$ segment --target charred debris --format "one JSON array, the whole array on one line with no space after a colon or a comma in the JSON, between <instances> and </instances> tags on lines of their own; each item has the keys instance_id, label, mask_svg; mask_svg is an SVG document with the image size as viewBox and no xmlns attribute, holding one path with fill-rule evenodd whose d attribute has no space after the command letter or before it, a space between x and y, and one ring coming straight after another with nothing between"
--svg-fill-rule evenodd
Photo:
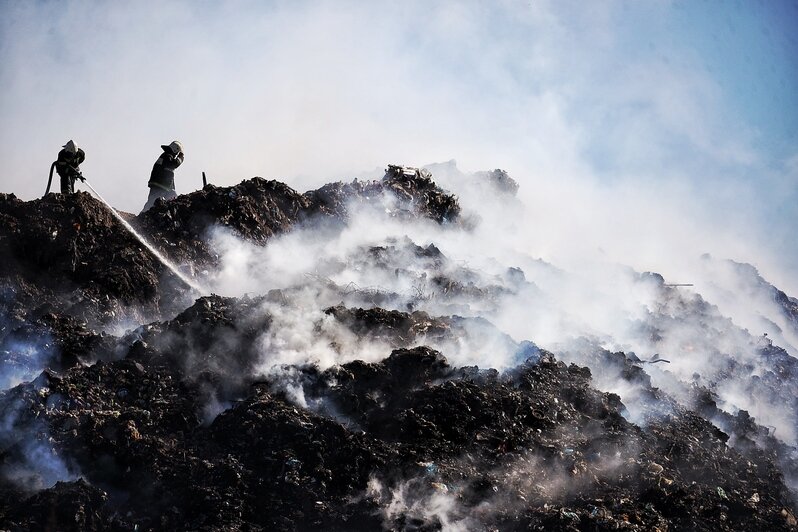
<instances>
[{"instance_id":1,"label":"charred debris","mask_svg":"<svg viewBox=\"0 0 798 532\"><path fill-rule=\"evenodd\" d=\"M796 505L787 484L798 477L797 452L743 411L731 416L719 407L716 391L701 383L686 384L682 401L653 386L645 364L633 353L607 352L588 340L556 356L528 341L518 343L482 318L460 316L466 301L489 307L507 295L535 288L518 268L509 268L502 277L483 277L451 262L437 247L400 239L361 249L350 263L362 262L417 283L416 297L400 306L395 293L341 285L321 276L307 280L321 306L314 315L317 343L339 355L343 363L264 366L264 338L279 332L280 316L308 286L294 286L239 298L192 294L176 281L87 193L24 201L0 194L0 361L3 367L0 406L0 528L10 530L552 530L796 530ZM208 186L126 219L192 276L214 268L218 260L207 234L219 227L259 246L300 226L345 227L354 208L373 207L388 217L423 219L464 231L458 198L437 187L428 171L391 166L382 180L331 184L303 194L277 181L254 178L232 187ZM758 352L773 370L747 385L750 393L771 393L795 401L798 363L781 348L765 343ZM503 369L451 365L446 354L462 343L509 352L514 363ZM616 394L599 391L610 380L624 382L645 400L644 422L630 422L629 408ZM518 186L504 171L476 174L499 194L513 197ZM714 310L701 301L679 299L677 291L655 276L663 296L711 315ZM366 361L345 356L360 342L381 348L380 354ZM717 353L726 373L748 371ZM410 269L408 259L424 267L423 275ZM644 335L658 335L654 325L642 327ZM434 293L437 305L424 307Z\"/></svg>"}]
</instances>

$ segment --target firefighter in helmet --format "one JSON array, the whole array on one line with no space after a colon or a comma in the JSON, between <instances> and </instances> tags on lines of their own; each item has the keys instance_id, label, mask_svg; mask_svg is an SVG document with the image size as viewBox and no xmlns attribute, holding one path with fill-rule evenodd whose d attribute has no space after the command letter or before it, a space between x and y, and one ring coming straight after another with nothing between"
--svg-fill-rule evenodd
<instances>
[{"instance_id":1,"label":"firefighter in helmet","mask_svg":"<svg viewBox=\"0 0 798 532\"><path fill-rule=\"evenodd\" d=\"M148 184L150 190L148 198L142 212L145 212L150 209L158 198L162 198L165 200L170 200L177 196L175 189L174 176L174 170L180 166L184 159L184 154L182 144L178 141L174 141L167 145L161 145L163 152L154 164Z\"/></svg>"},{"instance_id":2,"label":"firefighter in helmet","mask_svg":"<svg viewBox=\"0 0 798 532\"><path fill-rule=\"evenodd\" d=\"M75 144L73 140L69 140L58 154L57 160L54 164L56 170L60 178L60 187L61 193L74 193L74 185L76 180L85 181L78 166L85 160L85 152Z\"/></svg>"}]
</instances>

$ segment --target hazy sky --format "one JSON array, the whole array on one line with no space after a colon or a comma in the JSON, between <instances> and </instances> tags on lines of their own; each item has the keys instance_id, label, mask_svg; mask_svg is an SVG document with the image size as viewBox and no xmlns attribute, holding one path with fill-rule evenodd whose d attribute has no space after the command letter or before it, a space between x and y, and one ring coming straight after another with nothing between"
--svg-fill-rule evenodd
<instances>
[{"instance_id":1,"label":"hazy sky","mask_svg":"<svg viewBox=\"0 0 798 532\"><path fill-rule=\"evenodd\" d=\"M186 161L175 176L179 193L200 188L202 170L217 184L231 184L255 175L283 180L298 189L395 163L417 165L453 159L466 171L503 167L520 181L525 198L543 197L569 211L588 212L587 220L635 214L625 225L648 225L644 237L620 228L607 239L628 240L628 250L659 243L662 256L707 251L753 262L781 285L798 290L798 110L798 1L502 2L209 2L47 2L6 0L0 4L0 132L1 190L29 200L44 193L47 171L62 144L72 138L88 153L83 172L99 192L121 209L137 213L146 200L148 175L162 144L178 138L186 147ZM697 236L689 248L675 248L693 226ZM650 219L639 205L651 206Z\"/></svg>"}]
</instances>

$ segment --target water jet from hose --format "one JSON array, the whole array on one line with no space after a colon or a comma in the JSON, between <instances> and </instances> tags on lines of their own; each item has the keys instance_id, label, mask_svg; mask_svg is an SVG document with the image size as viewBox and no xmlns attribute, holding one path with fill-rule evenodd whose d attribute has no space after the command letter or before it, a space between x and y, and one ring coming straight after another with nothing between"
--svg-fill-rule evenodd
<instances>
[{"instance_id":1,"label":"water jet from hose","mask_svg":"<svg viewBox=\"0 0 798 532\"><path fill-rule=\"evenodd\" d=\"M130 225L85 179L83 182L94 194L102 203L104 203L121 224L166 267L186 285L195 291L201 294L207 294L208 292L186 276L151 244Z\"/></svg>"}]
</instances>

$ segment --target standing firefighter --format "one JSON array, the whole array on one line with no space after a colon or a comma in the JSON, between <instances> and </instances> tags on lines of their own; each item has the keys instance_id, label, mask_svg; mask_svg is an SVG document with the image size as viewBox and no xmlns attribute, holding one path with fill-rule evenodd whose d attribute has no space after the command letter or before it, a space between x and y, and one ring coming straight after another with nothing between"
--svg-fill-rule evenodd
<instances>
[{"instance_id":1,"label":"standing firefighter","mask_svg":"<svg viewBox=\"0 0 798 532\"><path fill-rule=\"evenodd\" d=\"M182 164L184 157L182 144L178 141L174 141L168 145L162 145L163 152L155 163L153 167L148 185L150 188L148 199L142 211L147 212L159 197L165 200L170 200L177 196L175 189L174 178L174 170Z\"/></svg>"},{"instance_id":2,"label":"standing firefighter","mask_svg":"<svg viewBox=\"0 0 798 532\"><path fill-rule=\"evenodd\" d=\"M47 189L46 193L49 193L52 180L53 169L56 170L60 178L60 189L61 193L74 193L74 185L76 180L85 181L78 166L85 160L85 153L82 149L77 147L73 140L69 140L63 147L58 154L57 160L51 165Z\"/></svg>"}]
</instances>

